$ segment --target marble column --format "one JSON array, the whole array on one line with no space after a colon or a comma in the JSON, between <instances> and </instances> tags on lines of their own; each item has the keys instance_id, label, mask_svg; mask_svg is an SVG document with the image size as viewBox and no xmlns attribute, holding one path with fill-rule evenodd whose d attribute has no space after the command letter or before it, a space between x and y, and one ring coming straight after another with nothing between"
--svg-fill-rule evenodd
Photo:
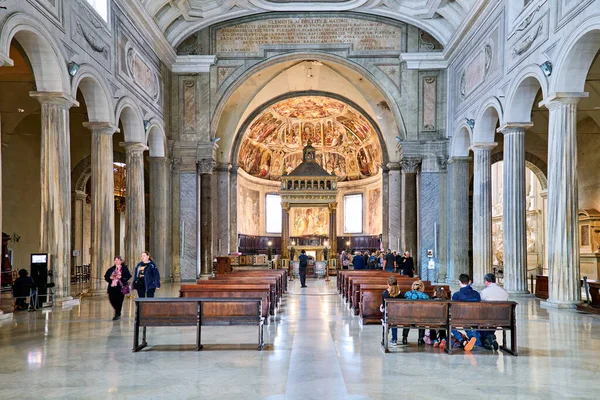
<instances>
[{"instance_id":1,"label":"marble column","mask_svg":"<svg viewBox=\"0 0 600 400\"><path fill-rule=\"evenodd\" d=\"M126 184L126 247L125 262L133 269L140 260L140 256L142 252L147 250L145 247L145 204L144 181L144 165L143 154L148 148L145 144L138 142L126 142L119 145L126 149L126 169L127 173Z\"/></svg>"},{"instance_id":2,"label":"marble column","mask_svg":"<svg viewBox=\"0 0 600 400\"><path fill-rule=\"evenodd\" d=\"M238 251L238 235L237 216L238 184L237 186L238 178L238 173L237 173L239 166L235 165L231 165L229 172L230 191L229 192L229 229L230 251L232 253ZM283 253L283 246L282 251Z\"/></svg>"},{"instance_id":3,"label":"marble column","mask_svg":"<svg viewBox=\"0 0 600 400\"><path fill-rule=\"evenodd\" d=\"M504 287L510 294L528 294L527 275L527 254L526 217L525 132L532 124L511 123L505 125L498 130L504 134L503 191L503 238L504 260Z\"/></svg>"},{"instance_id":4,"label":"marble column","mask_svg":"<svg viewBox=\"0 0 600 400\"><path fill-rule=\"evenodd\" d=\"M281 251L283 260L289 260L289 248L288 250L290 236L289 227L289 214L290 208L289 203L281 202L282 210L282 247Z\"/></svg>"},{"instance_id":5,"label":"marble column","mask_svg":"<svg viewBox=\"0 0 600 400\"><path fill-rule=\"evenodd\" d=\"M386 165L382 165L382 196L384 207L387 203L389 208L389 169ZM382 221L381 242L380 246L386 249L389 247L389 231L390 219L386 216L384 217L385 213L382 213Z\"/></svg>"},{"instance_id":6,"label":"marble column","mask_svg":"<svg viewBox=\"0 0 600 400\"><path fill-rule=\"evenodd\" d=\"M104 295L106 291L104 277L105 271L112 265L115 254L114 247L114 182L113 159L113 135L118 129L115 125L104 122L90 122L82 124L92 132L91 177L92 210L91 223L91 246L92 250L91 259L91 282L89 294L96 295Z\"/></svg>"},{"instance_id":7,"label":"marble column","mask_svg":"<svg viewBox=\"0 0 600 400\"><path fill-rule=\"evenodd\" d=\"M199 191L197 195L198 212L197 217L197 262L200 267L200 272L199 279L209 279L213 277L212 271L213 253L212 255L213 243L212 188L212 176L216 163L213 159L201 159L196 163L197 181L197 187Z\"/></svg>"},{"instance_id":8,"label":"marble column","mask_svg":"<svg viewBox=\"0 0 600 400\"><path fill-rule=\"evenodd\" d=\"M549 97L544 104L549 110L548 177L548 212L547 217L548 243L549 297L547 301L542 303L542 307L563 308L573 308L581 302L579 254L577 148L577 104L582 97L587 97L588 93L558 93Z\"/></svg>"},{"instance_id":9,"label":"marble column","mask_svg":"<svg viewBox=\"0 0 600 400\"><path fill-rule=\"evenodd\" d=\"M330 250L330 258L334 258L337 259L337 223L336 225L337 217L337 202L332 202L334 203L329 203L329 228Z\"/></svg>"},{"instance_id":10,"label":"marble column","mask_svg":"<svg viewBox=\"0 0 600 400\"><path fill-rule=\"evenodd\" d=\"M474 175L473 198L473 275L472 280L475 286L484 286L483 279L485 274L491 272L493 263L492 252L492 189L491 166L491 152L493 148L497 146L497 143L477 143L471 146L474 156Z\"/></svg>"},{"instance_id":11,"label":"marble column","mask_svg":"<svg viewBox=\"0 0 600 400\"><path fill-rule=\"evenodd\" d=\"M168 233L168 198L169 174L170 160L165 157L149 157L150 213L150 251L155 262L161 274L161 279L166 280L169 276L170 271L167 271L167 258L169 254L169 248L167 239Z\"/></svg>"},{"instance_id":12,"label":"marble column","mask_svg":"<svg viewBox=\"0 0 600 400\"><path fill-rule=\"evenodd\" d=\"M216 203L216 214L220 217L214 220L217 240L215 244L214 243L215 254L219 256L224 256L230 254L230 236L229 231L230 226L229 217L230 213L229 208L230 195L229 174L229 164L218 164L216 170L216 186L217 190Z\"/></svg>"},{"instance_id":13,"label":"marble column","mask_svg":"<svg viewBox=\"0 0 600 400\"><path fill-rule=\"evenodd\" d=\"M409 251L412 257L417 259L418 253L418 206L417 175L421 163L421 159L416 157L403 158L401 163L402 167L402 213L401 211L402 226L403 248L398 250L402 252Z\"/></svg>"},{"instance_id":14,"label":"marble column","mask_svg":"<svg viewBox=\"0 0 600 400\"><path fill-rule=\"evenodd\" d=\"M181 253L182 255L181 242L180 203L180 176L182 160L179 158L172 159L171 168L171 219L172 223L171 238L171 244L172 248L171 257L171 277L174 283L181 283Z\"/></svg>"},{"instance_id":15,"label":"marble column","mask_svg":"<svg viewBox=\"0 0 600 400\"><path fill-rule=\"evenodd\" d=\"M401 196L402 192L401 187L402 182L400 165L397 163L390 163L386 166L389 168L388 201L387 203L389 212L387 216L384 215L384 219L388 219L389 235L388 243L386 249L401 251L402 246L401 239L401 221Z\"/></svg>"},{"instance_id":16,"label":"marble column","mask_svg":"<svg viewBox=\"0 0 600 400\"><path fill-rule=\"evenodd\" d=\"M72 250L75 251L75 250L79 251L79 255L72 258L72 268L83 265L84 238L85 226L85 209L86 193L77 190L71 193L72 205L72 215L71 219L72 233Z\"/></svg>"},{"instance_id":17,"label":"marble column","mask_svg":"<svg viewBox=\"0 0 600 400\"><path fill-rule=\"evenodd\" d=\"M544 276L544 270L547 270L548 266L548 241L547 220L548 210L547 206L548 198L548 193L547 188L541 191L540 195L542 199L542 222L543 236L542 259L542 271L539 272Z\"/></svg>"},{"instance_id":18,"label":"marble column","mask_svg":"<svg viewBox=\"0 0 600 400\"><path fill-rule=\"evenodd\" d=\"M447 272L447 283L456 283L460 274L468 274L469 270L469 260L468 256L469 246L469 223L468 219L469 211L469 171L470 157L451 157L448 162L449 194L450 194L449 209L449 264Z\"/></svg>"},{"instance_id":19,"label":"marble column","mask_svg":"<svg viewBox=\"0 0 600 400\"><path fill-rule=\"evenodd\" d=\"M40 251L50 253L50 267L53 273L55 300L59 303L70 299L70 273L69 269L71 258L71 202L70 197L71 179L69 109L78 103L69 96L62 93L30 92L30 96L36 98L41 104L41 208L40 231Z\"/></svg>"}]
</instances>

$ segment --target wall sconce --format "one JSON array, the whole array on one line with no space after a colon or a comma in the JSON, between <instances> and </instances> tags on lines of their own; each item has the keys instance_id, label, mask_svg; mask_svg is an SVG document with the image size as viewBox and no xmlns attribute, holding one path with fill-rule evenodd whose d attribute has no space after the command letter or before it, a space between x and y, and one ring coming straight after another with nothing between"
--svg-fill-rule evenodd
<instances>
[{"instance_id":1,"label":"wall sconce","mask_svg":"<svg viewBox=\"0 0 600 400\"><path fill-rule=\"evenodd\" d=\"M540 65L539 65L541 69L546 77L550 77L552 73L552 63L549 61L547 61Z\"/></svg>"},{"instance_id":2,"label":"wall sconce","mask_svg":"<svg viewBox=\"0 0 600 400\"><path fill-rule=\"evenodd\" d=\"M80 65L73 61L72 61L67 64L68 68L68 72L71 77L74 77L77 73L80 68Z\"/></svg>"},{"instance_id":3,"label":"wall sconce","mask_svg":"<svg viewBox=\"0 0 600 400\"><path fill-rule=\"evenodd\" d=\"M145 120L143 121L145 133L146 131L147 133L150 128L150 122L149 120Z\"/></svg>"},{"instance_id":4,"label":"wall sconce","mask_svg":"<svg viewBox=\"0 0 600 400\"><path fill-rule=\"evenodd\" d=\"M475 123L474 119L470 119L466 118L465 117L466 123L471 129L474 129Z\"/></svg>"}]
</instances>

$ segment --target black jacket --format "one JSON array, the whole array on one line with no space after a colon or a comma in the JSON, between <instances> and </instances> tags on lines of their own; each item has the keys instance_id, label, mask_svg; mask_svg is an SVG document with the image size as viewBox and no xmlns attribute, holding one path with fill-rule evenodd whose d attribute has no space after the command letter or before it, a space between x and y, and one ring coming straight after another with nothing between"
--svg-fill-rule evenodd
<instances>
[{"instance_id":1,"label":"black jacket","mask_svg":"<svg viewBox=\"0 0 600 400\"><path fill-rule=\"evenodd\" d=\"M121 280L120 278L121 284L122 286L127 285L129 280L132 276L127 266L123 264L122 267ZM116 267L114 264L113 266L109 268L106 272L104 276L104 279L109 283L107 290L108 293L108 289L112 283L111 276Z\"/></svg>"}]
</instances>

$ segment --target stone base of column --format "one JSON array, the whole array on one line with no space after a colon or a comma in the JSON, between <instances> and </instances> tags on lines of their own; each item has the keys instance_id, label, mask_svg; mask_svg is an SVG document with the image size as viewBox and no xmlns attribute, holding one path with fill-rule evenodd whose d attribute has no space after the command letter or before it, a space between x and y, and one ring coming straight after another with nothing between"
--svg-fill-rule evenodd
<instances>
[{"instance_id":1,"label":"stone base of column","mask_svg":"<svg viewBox=\"0 0 600 400\"><path fill-rule=\"evenodd\" d=\"M176 276L178 277L173 277L173 278L172 282L178 284L180 284L182 281L180 276Z\"/></svg>"},{"instance_id":2,"label":"stone base of column","mask_svg":"<svg viewBox=\"0 0 600 400\"><path fill-rule=\"evenodd\" d=\"M552 300L548 300L540 303L541 308L563 309L574 309L578 306L577 305L581 304L581 301L573 301L569 302Z\"/></svg>"},{"instance_id":3,"label":"stone base of column","mask_svg":"<svg viewBox=\"0 0 600 400\"><path fill-rule=\"evenodd\" d=\"M13 318L13 313L4 313L4 312L0 310L0 321L5 321L14 319Z\"/></svg>"},{"instance_id":4,"label":"stone base of column","mask_svg":"<svg viewBox=\"0 0 600 400\"><path fill-rule=\"evenodd\" d=\"M210 273L208 274L200 274L198 278L198 280L209 280L214 278L214 276Z\"/></svg>"},{"instance_id":5,"label":"stone base of column","mask_svg":"<svg viewBox=\"0 0 600 400\"><path fill-rule=\"evenodd\" d=\"M58 297L54 299L54 305L65 307L75 306L80 304L80 302L79 298L74 299L72 296L66 296L64 297Z\"/></svg>"},{"instance_id":6,"label":"stone base of column","mask_svg":"<svg viewBox=\"0 0 600 400\"><path fill-rule=\"evenodd\" d=\"M512 296L527 296L531 295L530 291L528 290L513 291L507 290L507 293Z\"/></svg>"}]
</instances>

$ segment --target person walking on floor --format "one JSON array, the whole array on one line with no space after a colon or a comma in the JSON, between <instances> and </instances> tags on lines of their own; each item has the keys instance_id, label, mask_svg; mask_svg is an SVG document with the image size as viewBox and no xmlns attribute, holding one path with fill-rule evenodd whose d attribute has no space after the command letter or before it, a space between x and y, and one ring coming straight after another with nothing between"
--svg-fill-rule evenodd
<instances>
[{"instance_id":1,"label":"person walking on floor","mask_svg":"<svg viewBox=\"0 0 600 400\"><path fill-rule=\"evenodd\" d=\"M119 320L121 315L124 298L125 294L129 292L128 282L132 275L120 256L116 256L114 259L114 265L107 270L103 278L108 282L107 292L109 297L109 300L114 310L114 315L113 320Z\"/></svg>"},{"instance_id":2,"label":"person walking on floor","mask_svg":"<svg viewBox=\"0 0 600 400\"><path fill-rule=\"evenodd\" d=\"M300 277L301 285L302 288L306 288L306 277L307 273L308 257L305 250L303 248L299 257L299 273Z\"/></svg>"},{"instance_id":3,"label":"person walking on floor","mask_svg":"<svg viewBox=\"0 0 600 400\"><path fill-rule=\"evenodd\" d=\"M148 297L153 299L155 291L160 288L160 275L157 267L147 251L146 251L141 254L141 261L136 265L134 276L134 286L137 291L140 298Z\"/></svg>"}]
</instances>

